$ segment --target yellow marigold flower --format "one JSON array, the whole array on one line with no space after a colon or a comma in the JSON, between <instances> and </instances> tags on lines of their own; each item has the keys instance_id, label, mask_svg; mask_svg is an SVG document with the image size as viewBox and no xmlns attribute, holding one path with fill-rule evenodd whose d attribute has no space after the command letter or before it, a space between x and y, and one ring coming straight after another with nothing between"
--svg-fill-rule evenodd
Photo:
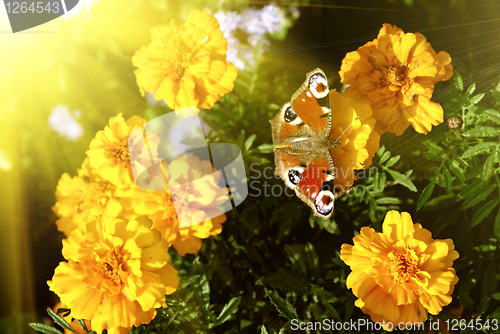
<instances>
[{"instance_id":1,"label":"yellow marigold flower","mask_svg":"<svg viewBox=\"0 0 500 334\"><path fill-rule=\"evenodd\" d=\"M88 216L78 229L74 230L67 239L63 240L62 254L68 262L61 262L55 271L52 281L48 281L49 289L57 294L62 302L69 307L73 318L90 320L93 331L100 333L106 328L109 334L124 334L129 332L131 328L151 321L156 316L156 308L165 307L165 294L171 294L177 289L178 283L177 272L169 263L168 242L162 238L159 232L152 228L152 222L147 219L127 221L105 215L101 216Z\"/></svg>"},{"instance_id":2,"label":"yellow marigold flower","mask_svg":"<svg viewBox=\"0 0 500 334\"><path fill-rule=\"evenodd\" d=\"M73 318L70 313L70 315L62 318L79 334L87 334L88 332L82 328L76 319L72 320ZM67 309L67 306L66 306L60 302L56 304L56 305L53 309L53 311L57 313L57 310L61 308ZM91 331L91 326L90 321L86 320L84 320L84 322L88 330ZM75 333L70 330L66 329L64 331L65 334L70 334ZM62 313L58 315L62 316Z\"/></svg>"},{"instance_id":3,"label":"yellow marigold flower","mask_svg":"<svg viewBox=\"0 0 500 334\"><path fill-rule=\"evenodd\" d=\"M181 255L198 253L202 245L201 240L220 233L222 229L222 224L226 219L225 214L215 207L224 203L228 199L226 188L221 188L217 185L219 180L212 176L212 166L209 161L201 160L195 156L189 156L182 154L168 165L164 171L166 178L168 174L168 186L173 188L180 184L190 183L188 187L182 192L176 191L172 194L169 189L149 191L136 188L131 189L129 197L132 198L133 210L138 215L147 215L153 222L153 226L162 233L162 237L172 243L177 252ZM181 221L190 222L185 227L180 225L178 215L182 215ZM204 208L199 208L200 203ZM174 199L178 210L174 205Z\"/></svg>"},{"instance_id":4,"label":"yellow marigold flower","mask_svg":"<svg viewBox=\"0 0 500 334\"><path fill-rule=\"evenodd\" d=\"M104 130L98 131L95 138L91 141L89 149L86 153L89 159L90 165L101 178L108 181L118 186L128 185L133 182L133 177L131 168L130 155L130 150L138 150L133 154L138 159L133 163L149 166L151 159L150 154L157 158L157 150L159 142L159 138L153 133L148 134L148 142L149 148L144 147L143 142L139 142L143 138L137 138L137 142L131 147L129 147L128 138L133 131L144 124L146 120L138 116L133 116L125 122L121 113L116 116L109 119L109 123Z\"/></svg>"},{"instance_id":5,"label":"yellow marigold flower","mask_svg":"<svg viewBox=\"0 0 500 334\"><path fill-rule=\"evenodd\" d=\"M138 50L132 58L133 65L139 68L134 71L141 94L144 96L145 92L153 93L156 100L164 100L170 108L176 110L195 105L198 113L200 108L211 109L220 98L234 88L234 81L237 76L237 68L231 63L226 61L227 43L219 27L217 20L201 9L193 9L190 14L183 28L173 19L169 25L159 25L152 28L152 40L151 44ZM187 117L186 111L191 109L187 109L184 113L178 112L180 117Z\"/></svg>"},{"instance_id":6,"label":"yellow marigold flower","mask_svg":"<svg viewBox=\"0 0 500 334\"><path fill-rule=\"evenodd\" d=\"M340 140L340 144L330 150L332 155L334 165L335 187L339 189L344 190L351 186L356 178L354 174L354 169L361 169L370 167L372 162L373 157L379 148L380 135L374 130L376 121L372 116L372 111L369 105L357 103L353 100L343 97L335 90L330 90L330 96L332 117L332 121L330 135L330 139Z\"/></svg>"},{"instance_id":7,"label":"yellow marigold flower","mask_svg":"<svg viewBox=\"0 0 500 334\"><path fill-rule=\"evenodd\" d=\"M346 284L358 298L355 304L375 322L381 323L385 321L387 330L393 330L399 326L403 328L406 323L425 322L429 313L436 315L447 305L452 301L451 295L458 278L452 265L459 256L451 239L439 240L432 239L431 232L424 228L419 224L413 224L410 215L405 212L389 211L383 223L383 233L377 233L373 228L363 227L360 234L353 238L354 246L347 244L342 245L340 258L350 267L352 271L347 278Z\"/></svg>"},{"instance_id":8,"label":"yellow marigold flower","mask_svg":"<svg viewBox=\"0 0 500 334\"><path fill-rule=\"evenodd\" d=\"M377 130L381 134L385 132L390 132L400 136L410 124L418 132L426 134L430 131L433 125L437 125L443 122L443 110L440 104L430 101L435 85L438 81L445 81L452 77L453 71L449 54L443 51L436 53L423 35L419 33L404 33L400 28L385 23L377 38L354 51L347 54L343 60L340 72L341 82L349 85L343 95L359 102L370 103L377 121Z\"/></svg>"},{"instance_id":9,"label":"yellow marigold flower","mask_svg":"<svg viewBox=\"0 0 500 334\"><path fill-rule=\"evenodd\" d=\"M105 214L112 216L124 215L123 210L127 206L126 199L121 196L131 187L128 186L118 187L95 174L89 165L89 160L87 157L78 172L78 176L71 177L68 173L64 173L59 180L56 190L56 203L51 209L60 217L56 222L58 230L63 232L67 236L78 227L81 220L90 215L100 215Z\"/></svg>"}]
</instances>

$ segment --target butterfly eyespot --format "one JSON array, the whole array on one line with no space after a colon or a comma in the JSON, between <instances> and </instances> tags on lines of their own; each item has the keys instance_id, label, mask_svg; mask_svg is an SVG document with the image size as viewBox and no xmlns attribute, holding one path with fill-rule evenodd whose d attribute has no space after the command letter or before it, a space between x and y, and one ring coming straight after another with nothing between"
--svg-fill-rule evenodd
<instances>
[{"instance_id":1,"label":"butterfly eyespot","mask_svg":"<svg viewBox=\"0 0 500 334\"><path fill-rule=\"evenodd\" d=\"M317 74L312 75L310 79L309 80L309 89L312 93L315 98L317 99L321 99L325 97L326 97L329 92L328 83L326 78L323 74L319 73L315 73Z\"/></svg>"},{"instance_id":2,"label":"butterfly eyespot","mask_svg":"<svg viewBox=\"0 0 500 334\"><path fill-rule=\"evenodd\" d=\"M289 179L292 184L296 185L302 180L302 176L300 172L296 170L290 170L288 174Z\"/></svg>"},{"instance_id":3,"label":"butterfly eyespot","mask_svg":"<svg viewBox=\"0 0 500 334\"><path fill-rule=\"evenodd\" d=\"M289 107L285 112L284 116L284 120L287 122L291 122L295 120L297 117L297 115L291 107Z\"/></svg>"},{"instance_id":4,"label":"butterfly eyespot","mask_svg":"<svg viewBox=\"0 0 500 334\"><path fill-rule=\"evenodd\" d=\"M333 210L334 201L334 197L333 193L327 190L320 192L315 202L315 206L318 213L322 215L326 216L330 215Z\"/></svg>"}]
</instances>

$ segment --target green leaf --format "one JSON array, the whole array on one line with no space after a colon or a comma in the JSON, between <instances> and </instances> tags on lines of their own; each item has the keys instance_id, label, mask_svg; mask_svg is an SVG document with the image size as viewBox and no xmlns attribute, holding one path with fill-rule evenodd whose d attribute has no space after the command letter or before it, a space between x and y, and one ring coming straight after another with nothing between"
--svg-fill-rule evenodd
<instances>
[{"instance_id":1,"label":"green leaf","mask_svg":"<svg viewBox=\"0 0 500 334\"><path fill-rule=\"evenodd\" d=\"M391 151L385 151L385 153L381 156L380 161L381 164L385 162L388 158L389 159L391 153L389 152Z\"/></svg>"},{"instance_id":2,"label":"green leaf","mask_svg":"<svg viewBox=\"0 0 500 334\"><path fill-rule=\"evenodd\" d=\"M450 169L458 178L461 182L465 182L466 180L465 175L462 169L457 161L453 160L451 161L449 161L448 165Z\"/></svg>"},{"instance_id":3,"label":"green leaf","mask_svg":"<svg viewBox=\"0 0 500 334\"><path fill-rule=\"evenodd\" d=\"M30 326L37 331L38 331L45 334L62 334L60 331L55 328L44 324L38 323L29 323Z\"/></svg>"},{"instance_id":4,"label":"green leaf","mask_svg":"<svg viewBox=\"0 0 500 334\"><path fill-rule=\"evenodd\" d=\"M493 96L497 101L498 102L500 103L500 92L496 90L492 90L490 91Z\"/></svg>"},{"instance_id":5,"label":"green leaf","mask_svg":"<svg viewBox=\"0 0 500 334\"><path fill-rule=\"evenodd\" d=\"M492 109L488 109L481 114L482 118L483 116L487 118L489 120L494 122L498 124L500 124L500 113L497 111ZM500 92L496 92L499 96L499 100L500 98ZM500 100L499 101L500 103Z\"/></svg>"},{"instance_id":6,"label":"green leaf","mask_svg":"<svg viewBox=\"0 0 500 334\"><path fill-rule=\"evenodd\" d=\"M380 205L394 205L401 204L401 200L399 198L391 197L384 197L382 198L377 198L375 202Z\"/></svg>"},{"instance_id":7,"label":"green leaf","mask_svg":"<svg viewBox=\"0 0 500 334\"><path fill-rule=\"evenodd\" d=\"M244 146L246 151L248 151L251 147L257 136L256 134L251 134L253 135L249 136L245 142Z\"/></svg>"},{"instance_id":8,"label":"green leaf","mask_svg":"<svg viewBox=\"0 0 500 334\"><path fill-rule=\"evenodd\" d=\"M298 316L295 309L289 302L285 300L281 297L274 291L268 290L270 289L265 289L265 293L269 298L271 302L276 308L281 316L282 316L290 320L299 318L298 317Z\"/></svg>"},{"instance_id":9,"label":"green leaf","mask_svg":"<svg viewBox=\"0 0 500 334\"><path fill-rule=\"evenodd\" d=\"M386 162L385 167L389 168L391 167L399 161L401 156L400 155L396 155L398 156L395 156L389 159L387 163Z\"/></svg>"},{"instance_id":10,"label":"green leaf","mask_svg":"<svg viewBox=\"0 0 500 334\"><path fill-rule=\"evenodd\" d=\"M340 234L337 223L335 221L331 220L325 220L321 218L314 216L311 215L309 219L311 224L311 220L313 220L313 224L314 223L318 225L329 233L332 234Z\"/></svg>"},{"instance_id":11,"label":"green leaf","mask_svg":"<svg viewBox=\"0 0 500 334\"><path fill-rule=\"evenodd\" d=\"M289 320L280 330L278 334L285 334L289 331L288 330L291 326L291 320Z\"/></svg>"},{"instance_id":12,"label":"green leaf","mask_svg":"<svg viewBox=\"0 0 500 334\"><path fill-rule=\"evenodd\" d=\"M498 293L493 294L492 297L497 300L500 300L500 293L496 292Z\"/></svg>"},{"instance_id":13,"label":"green leaf","mask_svg":"<svg viewBox=\"0 0 500 334\"><path fill-rule=\"evenodd\" d=\"M209 328L212 328L218 326L227 321L238 311L239 306L241 302L241 297L234 297L226 304L214 323L210 324Z\"/></svg>"},{"instance_id":14,"label":"green leaf","mask_svg":"<svg viewBox=\"0 0 500 334\"><path fill-rule=\"evenodd\" d=\"M430 141L426 142L425 141L425 145L429 148L429 151L438 155L439 154L444 152L444 149L440 146L433 142L428 142Z\"/></svg>"},{"instance_id":15,"label":"green leaf","mask_svg":"<svg viewBox=\"0 0 500 334\"><path fill-rule=\"evenodd\" d=\"M251 152L256 151L259 153L264 153L262 154L269 153L273 153L274 151L274 145L272 144L264 144L260 145L256 148L251 150L253 151Z\"/></svg>"},{"instance_id":16,"label":"green leaf","mask_svg":"<svg viewBox=\"0 0 500 334\"><path fill-rule=\"evenodd\" d=\"M308 271L308 275L310 279L315 279L319 278L319 260L316 251L314 250L314 246L308 242L307 242L304 248L304 256Z\"/></svg>"},{"instance_id":17,"label":"green leaf","mask_svg":"<svg viewBox=\"0 0 500 334\"><path fill-rule=\"evenodd\" d=\"M463 86L463 81L461 75L457 72L455 70L454 74L453 79L454 77L454 83L457 90L463 91L464 87Z\"/></svg>"},{"instance_id":18,"label":"green leaf","mask_svg":"<svg viewBox=\"0 0 500 334\"><path fill-rule=\"evenodd\" d=\"M62 316L63 318L69 316L71 314L71 310L67 308L58 308L56 311L57 314L62 314Z\"/></svg>"},{"instance_id":19,"label":"green leaf","mask_svg":"<svg viewBox=\"0 0 500 334\"><path fill-rule=\"evenodd\" d=\"M377 192L381 192L379 185L380 175L380 174L378 170L379 169L375 169L375 172L373 176L372 183L373 181L374 191Z\"/></svg>"},{"instance_id":20,"label":"green leaf","mask_svg":"<svg viewBox=\"0 0 500 334\"><path fill-rule=\"evenodd\" d=\"M470 94L471 95L473 94L476 88L476 84L475 82L469 86L466 93Z\"/></svg>"},{"instance_id":21,"label":"green leaf","mask_svg":"<svg viewBox=\"0 0 500 334\"><path fill-rule=\"evenodd\" d=\"M474 206L486 199L495 188L496 187L482 187L482 188L477 191L477 192L470 194L469 198L464 204L461 209L465 210Z\"/></svg>"},{"instance_id":22,"label":"green leaf","mask_svg":"<svg viewBox=\"0 0 500 334\"><path fill-rule=\"evenodd\" d=\"M206 275L202 273L199 277L197 281L193 286L193 290L195 299L199 306L200 306L205 317L205 319L210 319L210 287Z\"/></svg>"},{"instance_id":23,"label":"green leaf","mask_svg":"<svg viewBox=\"0 0 500 334\"><path fill-rule=\"evenodd\" d=\"M471 104L476 104L478 103L484 98L485 94L486 93L481 93L479 94L478 94L470 98L470 100L469 100Z\"/></svg>"},{"instance_id":24,"label":"green leaf","mask_svg":"<svg viewBox=\"0 0 500 334\"><path fill-rule=\"evenodd\" d=\"M57 324L63 328L71 331L77 333L70 325L66 320L59 315L50 308L48 306L47 311L49 315L54 321Z\"/></svg>"},{"instance_id":25,"label":"green leaf","mask_svg":"<svg viewBox=\"0 0 500 334\"><path fill-rule=\"evenodd\" d=\"M481 143L474 146L468 149L463 153L462 158L466 159L491 150L492 148L497 147L498 147L498 143L494 142L484 142L486 143Z\"/></svg>"},{"instance_id":26,"label":"green leaf","mask_svg":"<svg viewBox=\"0 0 500 334\"><path fill-rule=\"evenodd\" d=\"M261 333L259 334L268 334L268 332L263 324L261 327Z\"/></svg>"},{"instance_id":27,"label":"green leaf","mask_svg":"<svg viewBox=\"0 0 500 334\"><path fill-rule=\"evenodd\" d=\"M445 167L443 167L443 173L442 175L444 179L444 187L447 193L450 193L452 185L452 180L451 175L447 168Z\"/></svg>"},{"instance_id":28,"label":"green leaf","mask_svg":"<svg viewBox=\"0 0 500 334\"><path fill-rule=\"evenodd\" d=\"M483 178L486 180L487 182L492 174L493 170L494 159L497 152L496 148L488 157L485 162L483 168Z\"/></svg>"},{"instance_id":29,"label":"green leaf","mask_svg":"<svg viewBox=\"0 0 500 334\"><path fill-rule=\"evenodd\" d=\"M342 321L340 316L333 306L327 301L323 299L325 298L320 297L320 300L326 309L330 316L331 315L337 322L341 322Z\"/></svg>"},{"instance_id":30,"label":"green leaf","mask_svg":"<svg viewBox=\"0 0 500 334\"><path fill-rule=\"evenodd\" d=\"M380 192L382 192L384 191L387 180L387 176L384 170L381 170L380 177L380 182L379 186Z\"/></svg>"},{"instance_id":31,"label":"green leaf","mask_svg":"<svg viewBox=\"0 0 500 334\"><path fill-rule=\"evenodd\" d=\"M477 211L473 218L471 222L471 226L473 227L477 225L483 221L499 203L498 199L494 199L489 202Z\"/></svg>"},{"instance_id":32,"label":"green leaf","mask_svg":"<svg viewBox=\"0 0 500 334\"><path fill-rule=\"evenodd\" d=\"M396 171L388 169L386 169L388 173L392 176L393 179L402 185L406 187L412 191L416 192L418 190L417 189L410 179L409 179L404 175Z\"/></svg>"},{"instance_id":33,"label":"green leaf","mask_svg":"<svg viewBox=\"0 0 500 334\"><path fill-rule=\"evenodd\" d=\"M355 305L354 307L354 302L347 302L345 316L344 321L349 321L349 318L350 320L354 311Z\"/></svg>"},{"instance_id":34,"label":"green leaf","mask_svg":"<svg viewBox=\"0 0 500 334\"><path fill-rule=\"evenodd\" d=\"M384 145L382 145L377 152L376 155L380 157L381 156L383 155L386 149Z\"/></svg>"},{"instance_id":35,"label":"green leaf","mask_svg":"<svg viewBox=\"0 0 500 334\"><path fill-rule=\"evenodd\" d=\"M240 147L242 147L244 144L245 132L243 128L238 135L236 142L236 145Z\"/></svg>"},{"instance_id":36,"label":"green leaf","mask_svg":"<svg viewBox=\"0 0 500 334\"><path fill-rule=\"evenodd\" d=\"M499 237L500 239L500 210L499 210L495 219L494 228L494 232L498 239ZM497 274L497 279L500 279L500 273L498 276Z\"/></svg>"},{"instance_id":37,"label":"green leaf","mask_svg":"<svg viewBox=\"0 0 500 334\"><path fill-rule=\"evenodd\" d=\"M270 103L266 105L269 110L276 111L280 109L280 106L278 104L272 103Z\"/></svg>"},{"instance_id":38,"label":"green leaf","mask_svg":"<svg viewBox=\"0 0 500 334\"><path fill-rule=\"evenodd\" d=\"M498 128L491 127L487 126L477 126L465 132L462 135L466 137L493 137L500 136L500 129Z\"/></svg>"},{"instance_id":39,"label":"green leaf","mask_svg":"<svg viewBox=\"0 0 500 334\"><path fill-rule=\"evenodd\" d=\"M285 250L289 258L293 265L297 267L300 271L304 273L304 275L307 275L307 271L303 256L302 255L296 248L296 245L293 246L289 245L285 245Z\"/></svg>"},{"instance_id":40,"label":"green leaf","mask_svg":"<svg viewBox=\"0 0 500 334\"><path fill-rule=\"evenodd\" d=\"M429 199L432 194L436 181L434 178L425 188L419 198L417 205L417 210L419 210L427 203Z\"/></svg>"},{"instance_id":41,"label":"green leaf","mask_svg":"<svg viewBox=\"0 0 500 334\"><path fill-rule=\"evenodd\" d=\"M473 301L468 294L469 293L463 290L459 290L458 293L458 298L463 306L467 309L471 309L470 310L474 309L474 303Z\"/></svg>"},{"instance_id":42,"label":"green leaf","mask_svg":"<svg viewBox=\"0 0 500 334\"><path fill-rule=\"evenodd\" d=\"M77 320L77 321L82 328L83 329L88 332L89 332L88 328L87 328L84 320L80 319Z\"/></svg>"}]
</instances>

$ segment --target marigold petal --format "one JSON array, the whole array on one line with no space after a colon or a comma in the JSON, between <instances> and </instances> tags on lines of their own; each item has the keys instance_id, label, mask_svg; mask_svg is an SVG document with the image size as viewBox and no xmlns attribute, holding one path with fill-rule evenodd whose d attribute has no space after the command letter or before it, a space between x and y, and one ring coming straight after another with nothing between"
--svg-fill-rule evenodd
<instances>
[{"instance_id":1,"label":"marigold petal","mask_svg":"<svg viewBox=\"0 0 500 334\"><path fill-rule=\"evenodd\" d=\"M407 33L402 37L398 46L398 49L395 51L398 58L400 62L404 64L407 63L408 57L411 49L415 44L416 40L416 36L412 33Z\"/></svg>"},{"instance_id":2,"label":"marigold petal","mask_svg":"<svg viewBox=\"0 0 500 334\"><path fill-rule=\"evenodd\" d=\"M400 318L400 313L399 309L393 299L391 295L385 292L382 288L377 286L368 294L363 298L364 303L364 307L368 309L373 313L383 315L386 320L391 321L396 321Z\"/></svg>"},{"instance_id":3,"label":"marigold petal","mask_svg":"<svg viewBox=\"0 0 500 334\"><path fill-rule=\"evenodd\" d=\"M199 238L193 237L189 237L185 239L177 238L175 241L173 245L175 249L179 254L181 256L183 256L189 253L190 254L194 254L198 253L201 248L202 244L201 240Z\"/></svg>"},{"instance_id":4,"label":"marigold petal","mask_svg":"<svg viewBox=\"0 0 500 334\"><path fill-rule=\"evenodd\" d=\"M346 280L346 284L347 288L351 288L354 295L360 298L363 298L372 292L372 290L376 288L377 284L375 280L369 275L365 273L360 271L352 272L348 276Z\"/></svg>"},{"instance_id":5,"label":"marigold petal","mask_svg":"<svg viewBox=\"0 0 500 334\"><path fill-rule=\"evenodd\" d=\"M340 75L342 83L349 84L354 83L360 74L363 73L370 72L373 68L372 64L368 60L367 58L362 56L359 52L355 51L353 52L349 52L343 60L342 62Z\"/></svg>"},{"instance_id":6,"label":"marigold petal","mask_svg":"<svg viewBox=\"0 0 500 334\"><path fill-rule=\"evenodd\" d=\"M406 235L414 233L414 229L411 217L407 212L400 213L394 210L392 210L387 213L383 223L383 227L382 227L384 235L387 237L388 241L393 243L400 239L403 239Z\"/></svg>"},{"instance_id":7,"label":"marigold petal","mask_svg":"<svg viewBox=\"0 0 500 334\"><path fill-rule=\"evenodd\" d=\"M421 54L413 59L410 65L411 70L408 75L409 78L414 79L417 77L431 77L429 78L435 77L438 73L438 68L434 65L435 61L434 57L428 52L422 52Z\"/></svg>"},{"instance_id":8,"label":"marigold petal","mask_svg":"<svg viewBox=\"0 0 500 334\"><path fill-rule=\"evenodd\" d=\"M168 264L167 265L163 267L156 271L154 272L160 275L160 279L161 283L165 286L165 294L169 295L173 293L177 290L179 284L179 280L177 277L178 271L172 266Z\"/></svg>"},{"instance_id":9,"label":"marigold petal","mask_svg":"<svg viewBox=\"0 0 500 334\"><path fill-rule=\"evenodd\" d=\"M430 273L431 275L428 285L426 289L427 292L432 295L439 295L448 294L450 290L451 284L455 277L454 272L448 271L437 271Z\"/></svg>"},{"instance_id":10,"label":"marigold petal","mask_svg":"<svg viewBox=\"0 0 500 334\"><path fill-rule=\"evenodd\" d=\"M169 245L166 240L162 240L157 243L149 247L142 249L141 264L141 268L147 270L154 270L165 266L169 259L168 249Z\"/></svg>"}]
</instances>

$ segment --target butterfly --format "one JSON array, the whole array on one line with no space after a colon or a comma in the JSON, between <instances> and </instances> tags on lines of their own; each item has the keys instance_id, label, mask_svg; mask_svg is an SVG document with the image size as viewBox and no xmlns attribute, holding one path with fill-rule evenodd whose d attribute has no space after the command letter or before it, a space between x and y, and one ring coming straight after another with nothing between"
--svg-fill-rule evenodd
<instances>
[{"instance_id":1,"label":"butterfly","mask_svg":"<svg viewBox=\"0 0 500 334\"><path fill-rule=\"evenodd\" d=\"M306 80L302 85L292 96L290 102L284 104L274 118L270 120L271 124L276 166L275 174L280 176L286 185L294 191L298 197L312 208L315 216L325 219L329 219L333 212L335 199L334 186L334 165L330 150L340 144L339 140L330 138L330 134L332 119L330 104L329 88L326 75L321 69L318 68L306 74Z\"/></svg>"}]
</instances>

